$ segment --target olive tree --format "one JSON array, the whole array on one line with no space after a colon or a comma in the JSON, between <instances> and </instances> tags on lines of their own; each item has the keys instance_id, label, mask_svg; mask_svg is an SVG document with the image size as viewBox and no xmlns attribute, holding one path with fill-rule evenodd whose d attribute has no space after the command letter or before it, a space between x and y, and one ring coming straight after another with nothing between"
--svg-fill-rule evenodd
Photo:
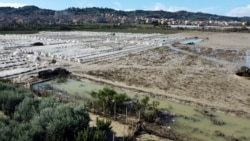
<instances>
[{"instance_id":1,"label":"olive tree","mask_svg":"<svg viewBox=\"0 0 250 141\"><path fill-rule=\"evenodd\" d=\"M126 94L124 93L120 94L118 93L114 90L110 88L106 87L98 91L93 91L92 90L91 95L95 100L95 105L100 108L101 106L103 110L103 112L107 112L111 115L114 115L116 111L117 110L115 110L117 106L121 108L123 104L128 98Z\"/></svg>"},{"instance_id":2,"label":"olive tree","mask_svg":"<svg viewBox=\"0 0 250 141\"><path fill-rule=\"evenodd\" d=\"M40 111L39 115L36 116L31 122L33 127L36 132L34 137L37 138L41 138L45 140L62 140L60 141L67 140L73 140L75 135L80 131L88 127L88 124L90 120L89 116L85 109L81 106L79 106L75 107L74 105L70 104L61 104L54 108L46 108Z\"/></svg>"}]
</instances>

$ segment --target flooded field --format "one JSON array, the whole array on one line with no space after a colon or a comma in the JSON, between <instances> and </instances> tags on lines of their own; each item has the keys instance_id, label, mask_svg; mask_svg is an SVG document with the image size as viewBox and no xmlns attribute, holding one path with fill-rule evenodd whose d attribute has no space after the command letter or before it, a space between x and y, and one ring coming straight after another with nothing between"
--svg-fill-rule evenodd
<instances>
[{"instance_id":1,"label":"flooded field","mask_svg":"<svg viewBox=\"0 0 250 141\"><path fill-rule=\"evenodd\" d=\"M180 42L178 43L185 44L195 44L199 43L203 41L203 39L197 38L190 38L192 39L188 39Z\"/></svg>"},{"instance_id":2,"label":"flooded field","mask_svg":"<svg viewBox=\"0 0 250 141\"><path fill-rule=\"evenodd\" d=\"M184 116L182 116L177 118L175 124L174 122L173 129L174 129L181 133L185 134L189 136L195 137L205 141L209 141L213 140L220 141L225 141L233 139L238 139L242 141L246 141L250 139L249 130L250 132L250 119L236 117L236 116L229 115L220 113L213 110L195 107L187 107L186 105L172 104L174 103L170 104L173 108L174 109L170 110Z\"/></svg>"},{"instance_id":3,"label":"flooded field","mask_svg":"<svg viewBox=\"0 0 250 141\"><path fill-rule=\"evenodd\" d=\"M242 118L226 114L221 113L214 110L203 108L196 106L192 106L184 104L177 103L166 99L159 99L151 97L151 101L156 100L160 102L159 107L167 110L178 116L173 123L169 126L173 129L180 133L206 141L215 140L222 141L226 141L233 138L240 139L243 141L246 141L250 139L250 133L249 135L250 127L250 119ZM79 81L71 79L68 79L66 83L58 83L54 80L44 82L33 85L33 88L36 89L49 85L55 88L68 93L70 97L81 96L77 98L79 101L84 102L84 98L90 98L89 93L92 91L96 91L105 87L106 85L99 84L88 80L83 80ZM143 98L143 95L139 95L132 92L127 93L129 97L134 98L134 97L139 98ZM124 92L118 88L114 88L119 92Z\"/></svg>"},{"instance_id":4,"label":"flooded field","mask_svg":"<svg viewBox=\"0 0 250 141\"><path fill-rule=\"evenodd\" d=\"M250 57L250 49L249 44L250 38L250 34L240 33L187 32L168 35L158 34L105 33L97 32L73 32L41 32L36 34L24 35L1 35L0 58L0 77L11 79L15 83L24 84L28 86L37 79L37 73L42 70L53 69L59 67L65 68L80 78L89 78L102 84L115 86L124 90L133 91L127 94L132 97L136 95L140 97L142 93L157 98L160 102L160 107L165 108L179 115L171 127L181 133L204 140L216 140L220 141L235 140L250 141L248 133L249 129L250 107L250 81L246 79L236 76L235 73L242 65L250 66L249 55ZM60 95L77 100L87 99L91 90L97 90L105 86L81 79L81 82L69 79L67 83L58 84L54 81L48 82L44 85L50 84L55 88L68 93L67 94L59 93ZM37 42L42 42L44 46L32 46L31 44ZM57 63L52 63L53 59Z\"/></svg>"},{"instance_id":5,"label":"flooded field","mask_svg":"<svg viewBox=\"0 0 250 141\"><path fill-rule=\"evenodd\" d=\"M71 79L66 79L68 80L64 83L57 83L56 80L47 81L35 84L32 86L34 90L35 89L43 89L48 85L52 86L54 88L58 89L67 93L68 94L73 95L77 94L78 95L86 95L90 93L91 91L95 91L103 88L104 86L96 84L88 80L79 81Z\"/></svg>"}]
</instances>

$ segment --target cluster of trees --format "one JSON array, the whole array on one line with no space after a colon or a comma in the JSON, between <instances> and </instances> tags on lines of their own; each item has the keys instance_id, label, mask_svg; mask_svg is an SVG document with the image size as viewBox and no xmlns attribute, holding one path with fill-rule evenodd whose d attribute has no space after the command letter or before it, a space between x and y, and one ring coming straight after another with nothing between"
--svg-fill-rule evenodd
<instances>
[{"instance_id":1,"label":"cluster of trees","mask_svg":"<svg viewBox=\"0 0 250 141\"><path fill-rule=\"evenodd\" d=\"M108 131L110 131L111 127L110 128L111 122L110 120L101 120L97 118L96 123L96 127L88 128L86 130L82 131L77 134L76 141L105 141L109 138L108 135L109 135Z\"/></svg>"},{"instance_id":2,"label":"cluster of trees","mask_svg":"<svg viewBox=\"0 0 250 141\"><path fill-rule=\"evenodd\" d=\"M135 113L140 114L141 117L139 117L145 120L145 121L153 123L154 122L160 124L162 124L160 117L161 118L160 116L162 112L161 111L158 107L160 103L158 102L160 101L152 101L150 104L150 98L147 96L143 97L145 98L139 99L138 99L132 103L132 109Z\"/></svg>"},{"instance_id":3,"label":"cluster of trees","mask_svg":"<svg viewBox=\"0 0 250 141\"><path fill-rule=\"evenodd\" d=\"M86 110L83 106L79 105L78 106L71 103L63 103L56 99L51 97L38 98L32 93L23 88L19 87L7 82L0 81L0 135L0 141L13 141L17 140L22 141L36 140L41 141L64 141L68 140L77 141L87 141L91 140L96 141L105 141L111 136L111 121L97 119L96 123L96 127L89 127L90 118ZM90 100L88 104L98 112L103 112L103 115L115 117L119 114L131 113L128 115L137 117L139 120L154 123L162 124L168 122L162 117L163 113L158 107L160 102L156 101L151 101L149 97L146 96L142 98L130 98L124 93L119 93L112 89L105 87L106 88L91 92L92 100Z\"/></svg>"},{"instance_id":4,"label":"cluster of trees","mask_svg":"<svg viewBox=\"0 0 250 141\"><path fill-rule=\"evenodd\" d=\"M70 73L69 71L63 68L57 68L53 70L50 69L41 71L38 72L38 78L45 79L53 78L57 77L66 78Z\"/></svg>"},{"instance_id":5,"label":"cluster of trees","mask_svg":"<svg viewBox=\"0 0 250 141\"><path fill-rule=\"evenodd\" d=\"M67 78L63 77L60 77L56 79L56 82L59 83L66 83L67 82Z\"/></svg>"},{"instance_id":6,"label":"cluster of trees","mask_svg":"<svg viewBox=\"0 0 250 141\"><path fill-rule=\"evenodd\" d=\"M80 30L104 30L113 29L120 30L124 29L135 28L135 26L130 24L123 24L119 25L113 24L107 24L101 23L97 24L91 23L93 24L81 24L77 25L73 24L56 24L48 25L44 24L28 25L15 24L11 24L1 27L0 26L0 31L24 31L28 30L33 32L31 33L36 33L39 31L63 31ZM137 28L139 28L138 25Z\"/></svg>"},{"instance_id":7,"label":"cluster of trees","mask_svg":"<svg viewBox=\"0 0 250 141\"><path fill-rule=\"evenodd\" d=\"M97 120L97 127L89 127L90 118L87 112L83 106L77 106L70 103L62 103L57 100L53 98L36 98L32 93L28 91L23 88L18 87L12 84L0 81L0 112L4 113L0 117L0 141L31 141L35 140L42 141L64 141L68 140L77 141L85 141L86 138L95 141L105 141L107 137L106 133L111 129L110 127L111 121Z\"/></svg>"},{"instance_id":8,"label":"cluster of trees","mask_svg":"<svg viewBox=\"0 0 250 141\"><path fill-rule=\"evenodd\" d=\"M236 75L244 77L250 77L250 68L249 68L246 66L242 66L238 71L237 69Z\"/></svg>"},{"instance_id":9,"label":"cluster of trees","mask_svg":"<svg viewBox=\"0 0 250 141\"><path fill-rule=\"evenodd\" d=\"M95 110L99 111L104 113L104 115L112 116L116 117L116 115L121 114L125 114L126 110L134 116L138 117L141 121L142 120L149 122L162 124L164 119L161 119L161 116L162 112L158 107L160 103L158 102L160 101L154 101L150 102L150 97L146 96L140 99L132 99L128 97L125 93L118 93L114 90L106 87L98 91L91 91L91 96L95 99L89 103L94 109Z\"/></svg>"},{"instance_id":10,"label":"cluster of trees","mask_svg":"<svg viewBox=\"0 0 250 141\"><path fill-rule=\"evenodd\" d=\"M50 15L54 15L55 11L46 9L41 9L35 6L25 6L23 7L18 8L8 7L1 7L0 9L0 13L2 13L8 15L16 14L25 16L34 15L44 15L48 16Z\"/></svg>"},{"instance_id":11,"label":"cluster of trees","mask_svg":"<svg viewBox=\"0 0 250 141\"><path fill-rule=\"evenodd\" d=\"M88 104L92 104L93 107L98 110L103 111L104 115L109 115L111 116L116 115L116 109L124 109L125 107L125 101L129 100L128 99L128 96L124 93L119 94L114 90L110 88L106 87L102 89L101 89L98 91L92 91L90 95L94 98L93 102L92 102Z\"/></svg>"}]
</instances>

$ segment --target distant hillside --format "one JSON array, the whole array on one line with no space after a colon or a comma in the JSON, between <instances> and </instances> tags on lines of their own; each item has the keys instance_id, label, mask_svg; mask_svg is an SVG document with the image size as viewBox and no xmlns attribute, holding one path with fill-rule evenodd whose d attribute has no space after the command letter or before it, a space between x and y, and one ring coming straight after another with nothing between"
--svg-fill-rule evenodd
<instances>
[{"instance_id":1,"label":"distant hillside","mask_svg":"<svg viewBox=\"0 0 250 141\"><path fill-rule=\"evenodd\" d=\"M0 7L0 14L3 15L20 15L24 16L33 15L43 15L45 16L54 15L55 11L46 9L40 9L39 7L33 6L25 6L20 8L4 7Z\"/></svg>"},{"instance_id":2,"label":"distant hillside","mask_svg":"<svg viewBox=\"0 0 250 141\"><path fill-rule=\"evenodd\" d=\"M84 14L95 15L99 15L102 13L109 13L113 14L117 16L138 17L153 18L171 18L183 20L211 20L230 21L249 21L250 19L250 17L241 17L243 18L235 17L220 16L218 15L210 14L198 12L196 13L184 11L173 12L163 11L162 10L158 11L148 11L144 10L126 11L120 11L108 8L99 8L95 7L91 8L81 8L83 9L77 8L71 8L65 9L77 15Z\"/></svg>"},{"instance_id":3,"label":"distant hillside","mask_svg":"<svg viewBox=\"0 0 250 141\"><path fill-rule=\"evenodd\" d=\"M111 14L115 16L121 16L134 17L155 18L171 18L183 20L209 20L230 21L250 21L250 17L229 17L210 14L198 12L196 13L184 11L173 12L161 11L148 11L142 10L128 11L124 11L116 10L108 8L99 8L95 7L91 8L76 8L72 7L74 8L69 8L64 10L70 12L76 15L86 15L99 16L106 13ZM57 11L46 9L41 9L35 6L23 6L25 7L18 8L4 7L0 7L0 14L1 16L14 15L20 15L24 16L37 15L49 16L53 15Z\"/></svg>"}]
</instances>

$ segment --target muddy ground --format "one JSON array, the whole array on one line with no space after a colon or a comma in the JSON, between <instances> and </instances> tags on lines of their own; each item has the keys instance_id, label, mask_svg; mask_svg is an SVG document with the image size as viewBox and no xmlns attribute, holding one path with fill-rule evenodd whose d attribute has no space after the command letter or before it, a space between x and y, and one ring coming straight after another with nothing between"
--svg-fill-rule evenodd
<instances>
[{"instance_id":1,"label":"muddy ground","mask_svg":"<svg viewBox=\"0 0 250 141\"><path fill-rule=\"evenodd\" d=\"M115 134L115 141L122 141L124 138L129 137L132 135L133 135L133 133L132 129L129 129L129 126L118 122L116 121L110 120L112 121L111 126L112 127L111 129ZM162 138L157 136L144 133L144 134L139 135L136 139L136 141L170 141L172 140ZM96 114L89 113L91 120L90 125L91 127L95 126L96 120L98 118L102 120L103 119L108 120L105 118L100 116L94 115ZM109 141L112 141L113 139L114 138L110 138Z\"/></svg>"},{"instance_id":2,"label":"muddy ground","mask_svg":"<svg viewBox=\"0 0 250 141\"><path fill-rule=\"evenodd\" d=\"M203 42L193 45L180 45L178 48L196 53L193 55L175 51L166 46L153 49L137 53L131 53L116 58L94 61L84 64L81 73L111 81L114 83L126 85L142 89L150 93L168 96L170 99L185 102L207 106L216 108L226 112L231 112L243 115L250 115L250 80L248 80L235 76L235 71L240 67L236 65L219 63L201 58L200 56L207 56L225 60L229 62L236 62L240 59L238 57L245 53L250 47L247 43L249 42L250 36L249 34L233 33L208 33L193 32L189 33L182 33L177 36L184 36L187 38L195 37L204 38ZM219 49L223 49L224 52L230 52L228 53L217 53L213 57L210 52L206 52L206 48L214 48ZM189 48L198 47L199 46L205 49L198 53ZM237 47L234 48L237 41L240 42ZM238 53L232 53L232 50L237 50Z\"/></svg>"}]
</instances>

